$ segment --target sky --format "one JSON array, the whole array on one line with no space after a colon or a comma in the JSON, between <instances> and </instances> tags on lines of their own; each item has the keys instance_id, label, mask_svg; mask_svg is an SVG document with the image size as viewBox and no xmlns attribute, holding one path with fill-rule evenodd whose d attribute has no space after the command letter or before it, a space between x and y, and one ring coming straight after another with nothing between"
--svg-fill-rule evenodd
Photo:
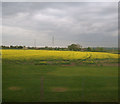
<instances>
[{"instance_id":1,"label":"sky","mask_svg":"<svg viewBox=\"0 0 120 104\"><path fill-rule=\"evenodd\" d=\"M118 3L116 2L3 2L2 5L2 44L5 45L17 45L34 46L35 39L36 41L36 46L40 47L43 46L53 46L52 42L52 38L54 35L54 47L66 47L71 44L73 43L82 45L84 47L117 47L118 43Z\"/></svg>"}]
</instances>

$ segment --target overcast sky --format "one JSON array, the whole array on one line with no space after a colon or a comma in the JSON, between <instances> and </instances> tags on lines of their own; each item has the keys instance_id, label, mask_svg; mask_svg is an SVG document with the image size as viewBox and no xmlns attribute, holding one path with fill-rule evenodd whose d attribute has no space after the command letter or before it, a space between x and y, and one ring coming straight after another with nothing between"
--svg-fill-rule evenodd
<instances>
[{"instance_id":1,"label":"overcast sky","mask_svg":"<svg viewBox=\"0 0 120 104\"><path fill-rule=\"evenodd\" d=\"M69 44L76 43L82 45L83 47L87 47L89 46L93 47L97 46L112 47L117 47L118 39L118 6L117 8L118 3L109 2L109 3L82 2L77 3L69 2L64 3L60 2L56 3L48 3L44 2L44 3L40 2L35 3L35 2L31 3L27 2L21 2L17 3L13 2L4 2L2 5L2 9L3 23L2 28L3 26L3 31L2 36L3 34L2 42L3 40L3 45L19 45L34 46L34 40L36 40L36 45L39 46L52 46L52 38L54 35L54 46L68 46Z\"/></svg>"}]
</instances>

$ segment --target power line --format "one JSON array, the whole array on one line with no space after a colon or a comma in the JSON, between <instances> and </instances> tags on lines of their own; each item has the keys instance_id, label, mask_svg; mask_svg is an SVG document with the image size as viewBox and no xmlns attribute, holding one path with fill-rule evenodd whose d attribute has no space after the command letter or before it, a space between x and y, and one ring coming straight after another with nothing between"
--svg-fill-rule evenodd
<instances>
[{"instance_id":1,"label":"power line","mask_svg":"<svg viewBox=\"0 0 120 104\"><path fill-rule=\"evenodd\" d=\"M34 46L36 49L36 39L34 39Z\"/></svg>"},{"instance_id":2,"label":"power line","mask_svg":"<svg viewBox=\"0 0 120 104\"><path fill-rule=\"evenodd\" d=\"M52 36L52 45L54 48L54 36Z\"/></svg>"}]
</instances>

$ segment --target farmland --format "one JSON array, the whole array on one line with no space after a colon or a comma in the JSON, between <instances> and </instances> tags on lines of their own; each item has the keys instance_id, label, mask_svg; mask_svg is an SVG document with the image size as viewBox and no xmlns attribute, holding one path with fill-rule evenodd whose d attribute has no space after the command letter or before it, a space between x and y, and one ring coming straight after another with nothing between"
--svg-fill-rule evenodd
<instances>
[{"instance_id":1,"label":"farmland","mask_svg":"<svg viewBox=\"0 0 120 104\"><path fill-rule=\"evenodd\" d=\"M107 62L110 62L111 59L113 63L116 62L117 62L118 58L118 54L105 53L101 52L83 52L67 51L56 51L40 50L2 50L2 56L3 60L10 61L15 61L19 63L20 62L38 62L43 63L41 62L45 63L45 61L50 61L54 62L61 61L61 62L66 61L73 61L73 62L77 61L85 63L87 62L91 63L95 63L96 60L107 60Z\"/></svg>"},{"instance_id":2,"label":"farmland","mask_svg":"<svg viewBox=\"0 0 120 104\"><path fill-rule=\"evenodd\" d=\"M118 82L118 64L117 66L118 60L118 54L105 53L101 52L91 52L65 51L61 51L35 50L2 50L3 75L3 102L58 102L117 102L118 100Z\"/></svg>"}]
</instances>

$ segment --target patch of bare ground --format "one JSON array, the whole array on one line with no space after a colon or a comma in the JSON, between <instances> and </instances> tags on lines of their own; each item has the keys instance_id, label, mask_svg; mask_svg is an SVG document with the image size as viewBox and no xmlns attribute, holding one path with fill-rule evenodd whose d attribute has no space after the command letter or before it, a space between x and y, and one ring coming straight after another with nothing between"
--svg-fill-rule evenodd
<instances>
[{"instance_id":1,"label":"patch of bare ground","mask_svg":"<svg viewBox=\"0 0 120 104\"><path fill-rule=\"evenodd\" d=\"M53 64L53 62L51 61L47 61L48 64Z\"/></svg>"},{"instance_id":2,"label":"patch of bare ground","mask_svg":"<svg viewBox=\"0 0 120 104\"><path fill-rule=\"evenodd\" d=\"M7 89L14 91L18 91L22 89L21 87L16 86L12 86Z\"/></svg>"},{"instance_id":3,"label":"patch of bare ground","mask_svg":"<svg viewBox=\"0 0 120 104\"><path fill-rule=\"evenodd\" d=\"M118 66L118 63L116 61L112 60L99 60L94 62L97 63L94 65L99 66Z\"/></svg>"},{"instance_id":4,"label":"patch of bare ground","mask_svg":"<svg viewBox=\"0 0 120 104\"><path fill-rule=\"evenodd\" d=\"M118 66L118 63L98 63L100 64L96 64L96 66Z\"/></svg>"},{"instance_id":5,"label":"patch of bare ground","mask_svg":"<svg viewBox=\"0 0 120 104\"><path fill-rule=\"evenodd\" d=\"M74 63L70 63L72 64L67 64L61 66L75 66L77 64Z\"/></svg>"},{"instance_id":6,"label":"patch of bare ground","mask_svg":"<svg viewBox=\"0 0 120 104\"><path fill-rule=\"evenodd\" d=\"M95 60L96 63L117 63L119 61L117 60Z\"/></svg>"},{"instance_id":7,"label":"patch of bare ground","mask_svg":"<svg viewBox=\"0 0 120 104\"><path fill-rule=\"evenodd\" d=\"M65 92L69 89L62 87L55 87L50 89L54 92Z\"/></svg>"}]
</instances>

